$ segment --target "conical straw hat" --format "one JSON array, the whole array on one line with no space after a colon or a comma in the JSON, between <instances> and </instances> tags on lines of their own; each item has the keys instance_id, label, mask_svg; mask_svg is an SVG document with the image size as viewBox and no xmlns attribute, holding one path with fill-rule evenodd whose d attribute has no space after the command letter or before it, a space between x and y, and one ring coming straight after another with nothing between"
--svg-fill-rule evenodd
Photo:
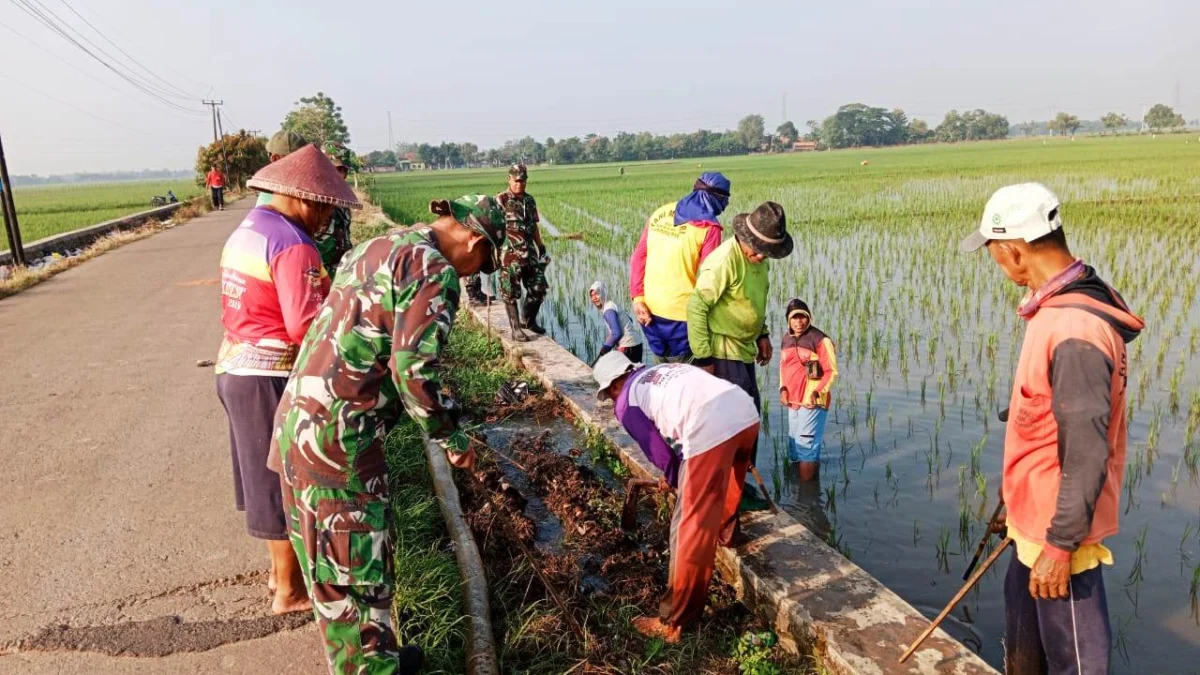
<instances>
[{"instance_id":1,"label":"conical straw hat","mask_svg":"<svg viewBox=\"0 0 1200 675\"><path fill-rule=\"evenodd\" d=\"M315 146L310 144L260 169L247 183L248 187L264 192L289 196L307 201L330 204L342 207L361 208L361 204L349 186L326 156Z\"/></svg>"}]
</instances>

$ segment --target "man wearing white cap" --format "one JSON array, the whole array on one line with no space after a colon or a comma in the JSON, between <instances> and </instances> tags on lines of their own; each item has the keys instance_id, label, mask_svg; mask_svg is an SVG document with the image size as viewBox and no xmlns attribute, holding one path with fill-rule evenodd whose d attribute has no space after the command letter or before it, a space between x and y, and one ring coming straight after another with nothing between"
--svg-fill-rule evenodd
<instances>
[{"instance_id":1,"label":"man wearing white cap","mask_svg":"<svg viewBox=\"0 0 1200 675\"><path fill-rule=\"evenodd\" d=\"M1063 230L1058 197L1042 184L1030 183L1002 187L988 201L978 229L962 241L964 252L984 247L1011 281L1029 290L1016 311L1028 323L1014 380L1006 426L1002 492L1007 511L1005 522L1017 549L1005 579L1006 673L1066 673L1081 675L1108 673L1111 637L1101 565L1113 565L1113 557L1103 540L1118 533L1119 503L1126 451L1126 344L1137 337L1145 323L1130 311L1121 296L1097 276L1095 270L1070 253Z\"/></svg>"},{"instance_id":2,"label":"man wearing white cap","mask_svg":"<svg viewBox=\"0 0 1200 675\"><path fill-rule=\"evenodd\" d=\"M633 619L633 627L643 634L673 643L679 641L682 628L702 615L714 567L717 544L735 546L740 534L737 513L741 491L759 429L759 415L752 398L737 386L690 365L672 362L647 368L631 362L622 352L612 351L599 358L592 373L599 386L597 397L614 399L614 414L650 460L661 470L667 483L679 491L671 525L669 581L657 617L644 616Z\"/></svg>"}]
</instances>

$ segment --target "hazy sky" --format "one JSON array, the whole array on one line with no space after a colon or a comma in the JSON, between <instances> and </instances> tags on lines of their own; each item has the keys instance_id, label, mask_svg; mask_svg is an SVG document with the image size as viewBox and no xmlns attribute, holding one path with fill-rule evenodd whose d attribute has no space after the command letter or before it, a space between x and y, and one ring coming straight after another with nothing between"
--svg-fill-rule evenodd
<instances>
[{"instance_id":1,"label":"hazy sky","mask_svg":"<svg viewBox=\"0 0 1200 675\"><path fill-rule=\"evenodd\" d=\"M1200 4L1194 0L843 2L714 3L710 2L414 2L214 0L152 3L147 0L23 0L46 8L122 61L126 58L84 23L72 8L151 71L188 95L223 99L232 125L273 133L297 98L323 90L342 106L358 153L387 147L389 109L396 141L470 140L486 148L529 133L537 138L645 130L667 132L732 128L745 113L764 114L769 130L778 125L785 93L788 116L802 128L805 120L822 118L847 101L898 108L936 124L948 108L984 108L1007 115L1013 124L1064 110L1091 120L1112 109L1140 118L1144 104L1177 102L1188 119L1200 115ZM12 174L148 168L191 168L198 144L212 141L211 118L197 100L172 99L196 112L173 109L138 91L22 11L17 0L0 0L0 124Z\"/></svg>"}]
</instances>

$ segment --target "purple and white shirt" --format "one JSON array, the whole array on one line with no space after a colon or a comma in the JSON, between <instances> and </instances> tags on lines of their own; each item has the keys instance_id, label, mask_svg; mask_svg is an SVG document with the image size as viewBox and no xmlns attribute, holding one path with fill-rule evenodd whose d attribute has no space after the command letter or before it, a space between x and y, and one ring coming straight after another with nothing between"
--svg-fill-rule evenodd
<instances>
[{"instance_id":1,"label":"purple and white shirt","mask_svg":"<svg viewBox=\"0 0 1200 675\"><path fill-rule=\"evenodd\" d=\"M681 462L704 453L728 440L759 420L759 415L750 396L733 384L718 378L697 367L684 364L663 364L638 370L630 376L615 403L615 415L653 464L662 470L671 486L676 486L679 466Z\"/></svg>"}]
</instances>

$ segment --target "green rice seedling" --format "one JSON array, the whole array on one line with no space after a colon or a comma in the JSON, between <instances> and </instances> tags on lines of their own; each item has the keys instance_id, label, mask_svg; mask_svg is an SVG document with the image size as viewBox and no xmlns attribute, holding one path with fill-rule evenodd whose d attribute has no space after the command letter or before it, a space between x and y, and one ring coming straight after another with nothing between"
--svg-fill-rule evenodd
<instances>
[{"instance_id":1,"label":"green rice seedling","mask_svg":"<svg viewBox=\"0 0 1200 675\"><path fill-rule=\"evenodd\" d=\"M1180 555L1180 573L1183 574L1184 568L1190 564L1192 559L1192 555L1189 547L1191 538L1196 533L1196 529L1192 522L1189 521L1185 523L1185 527L1181 536L1178 548Z\"/></svg>"},{"instance_id":2,"label":"green rice seedling","mask_svg":"<svg viewBox=\"0 0 1200 675\"><path fill-rule=\"evenodd\" d=\"M987 439L986 433L971 449L970 458L970 470L972 477L980 474L981 461L982 453L986 447Z\"/></svg>"},{"instance_id":3,"label":"green rice seedling","mask_svg":"<svg viewBox=\"0 0 1200 675\"><path fill-rule=\"evenodd\" d=\"M1146 539L1148 527L1144 524L1138 535L1133 542L1136 556L1126 581L1126 586L1136 586L1144 581L1144 564L1147 558L1146 547Z\"/></svg>"},{"instance_id":4,"label":"green rice seedling","mask_svg":"<svg viewBox=\"0 0 1200 675\"><path fill-rule=\"evenodd\" d=\"M1190 615L1199 627L1200 625L1200 562L1193 567L1189 590L1190 604Z\"/></svg>"},{"instance_id":5,"label":"green rice seedling","mask_svg":"<svg viewBox=\"0 0 1200 675\"><path fill-rule=\"evenodd\" d=\"M938 569L943 573L949 573L948 550L951 533L948 527L943 527L939 533L938 538L935 544Z\"/></svg>"},{"instance_id":6,"label":"green rice seedling","mask_svg":"<svg viewBox=\"0 0 1200 675\"><path fill-rule=\"evenodd\" d=\"M913 523L912 536L913 546L916 547L921 539L920 535L918 521L914 519Z\"/></svg>"}]
</instances>

